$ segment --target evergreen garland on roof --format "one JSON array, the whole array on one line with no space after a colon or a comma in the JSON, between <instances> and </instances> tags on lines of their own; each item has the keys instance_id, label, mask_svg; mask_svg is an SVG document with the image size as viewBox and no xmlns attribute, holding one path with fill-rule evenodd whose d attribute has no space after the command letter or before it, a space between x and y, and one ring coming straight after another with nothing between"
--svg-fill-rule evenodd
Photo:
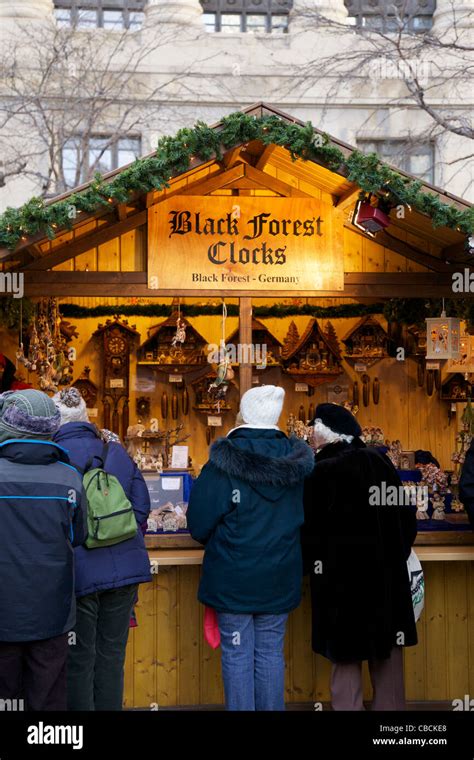
<instances>
[{"instance_id":1,"label":"evergreen garland on roof","mask_svg":"<svg viewBox=\"0 0 474 760\"><path fill-rule=\"evenodd\" d=\"M64 199L48 204L41 198L34 197L19 208L8 208L0 218L0 247L13 250L20 241L39 234L53 240L59 229L70 229L83 213L92 213L115 203L127 203L136 193L144 193L169 187L169 180L190 168L193 156L205 161L215 158L219 160L225 151L237 144L258 140L266 145L275 144L286 148L293 159L314 160L358 185L366 193L381 194L390 206L405 205L430 216L435 227L444 226L472 235L474 228L474 207L462 211L454 205L443 203L438 196L422 189L422 181L409 179L381 162L376 154L365 154L355 149L348 157L336 146L332 145L329 136L316 131L310 122L303 125L288 122L275 115L258 117L239 112L226 116L217 130L200 121L192 128L181 128L174 137L167 136L160 138L155 155L138 160L111 179L106 180L98 173L86 189L73 193Z\"/></svg>"}]
</instances>

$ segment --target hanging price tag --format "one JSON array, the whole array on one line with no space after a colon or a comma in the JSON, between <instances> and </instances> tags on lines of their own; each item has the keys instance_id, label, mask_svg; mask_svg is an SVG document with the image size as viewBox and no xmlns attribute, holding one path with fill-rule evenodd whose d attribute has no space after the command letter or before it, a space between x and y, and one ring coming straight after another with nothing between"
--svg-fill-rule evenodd
<instances>
[{"instance_id":1,"label":"hanging price tag","mask_svg":"<svg viewBox=\"0 0 474 760\"><path fill-rule=\"evenodd\" d=\"M359 373L365 373L367 370L367 365L360 363L356 363L354 366L354 370Z\"/></svg>"},{"instance_id":2,"label":"hanging price tag","mask_svg":"<svg viewBox=\"0 0 474 760\"><path fill-rule=\"evenodd\" d=\"M295 386L295 391L298 392L307 392L308 390L308 384L304 383L296 383Z\"/></svg>"},{"instance_id":3,"label":"hanging price tag","mask_svg":"<svg viewBox=\"0 0 474 760\"><path fill-rule=\"evenodd\" d=\"M221 427L222 425L222 417L218 416L208 416L207 419L207 423L209 427Z\"/></svg>"},{"instance_id":4,"label":"hanging price tag","mask_svg":"<svg viewBox=\"0 0 474 760\"><path fill-rule=\"evenodd\" d=\"M426 369L429 370L438 370L440 367L440 363L438 362L426 362Z\"/></svg>"},{"instance_id":5,"label":"hanging price tag","mask_svg":"<svg viewBox=\"0 0 474 760\"><path fill-rule=\"evenodd\" d=\"M172 383L182 383L183 379L182 375L176 374L174 375L169 375L169 382Z\"/></svg>"}]
</instances>

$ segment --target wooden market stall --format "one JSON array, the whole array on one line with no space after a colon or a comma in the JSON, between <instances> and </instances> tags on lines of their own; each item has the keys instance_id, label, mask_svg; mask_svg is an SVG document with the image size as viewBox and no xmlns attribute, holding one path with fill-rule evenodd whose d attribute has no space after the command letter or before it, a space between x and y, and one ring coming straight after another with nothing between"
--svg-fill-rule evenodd
<instances>
[{"instance_id":1,"label":"wooden market stall","mask_svg":"<svg viewBox=\"0 0 474 760\"><path fill-rule=\"evenodd\" d=\"M4 273L23 272L26 295L31 299L56 298L62 315L62 332L71 360L71 377L84 394L94 422L117 431L132 447L140 438L138 425L144 421L149 436L143 451L145 467L163 430L168 431L165 466L172 443L186 443L195 474L207 459L208 443L234 426L239 396L256 382L281 384L287 392L281 426L308 419L319 401L355 400L361 426L382 429L385 440L400 441L404 451L430 450L445 470L453 470L452 457L470 389L468 365L443 397L442 388L455 376L453 360L425 364L427 334L400 316L404 300L466 297L453 290L453 274L468 267L466 220L470 204L425 184L415 192L412 177L379 170L377 192L367 190L369 164L358 167L355 149L312 130L312 148L308 150L308 126L266 104L255 105L208 129L199 139L211 141L214 150L189 152L196 146L196 131L178 135L184 156L172 155L167 164L167 187L161 189L163 165L150 156L49 202L35 229L33 207L11 220L12 244L0 252ZM213 705L223 703L219 658L202 640L202 609L196 599L203 550L183 533L147 536L154 581L140 589L137 628L131 631L126 666L125 707L146 708L179 705ZM450 512L451 530L421 531L416 544L426 577L426 605L418 627L420 643L405 654L407 699L414 701L448 701L474 692L474 541L463 514ZM303 605L290 616L287 643L287 702L329 701L329 662L311 653L309 592L305 582ZM207 394L215 373L205 354L222 340L232 345L235 375L219 405ZM14 357L18 346L18 331L0 326L1 352ZM241 346L268 345L267 356L238 355ZM420 194L433 199L429 208L442 224L435 228ZM36 385L39 376L30 370L25 347L24 376ZM371 223L353 212L360 199ZM42 388L55 380L42 373ZM403 186L413 191L409 205ZM185 339L175 340L180 325ZM223 298L228 319L221 316Z\"/></svg>"}]
</instances>

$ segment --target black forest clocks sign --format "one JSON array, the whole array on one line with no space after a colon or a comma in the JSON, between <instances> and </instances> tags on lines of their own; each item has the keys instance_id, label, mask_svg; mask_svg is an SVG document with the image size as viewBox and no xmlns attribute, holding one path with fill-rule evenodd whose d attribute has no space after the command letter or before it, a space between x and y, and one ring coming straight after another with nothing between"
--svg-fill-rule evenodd
<instances>
[{"instance_id":1,"label":"black forest clocks sign","mask_svg":"<svg viewBox=\"0 0 474 760\"><path fill-rule=\"evenodd\" d=\"M343 290L342 220L330 206L312 198L176 196L151 207L149 211L149 288L176 291L230 290L238 294L277 291L301 291L309 294L325 290Z\"/></svg>"}]
</instances>

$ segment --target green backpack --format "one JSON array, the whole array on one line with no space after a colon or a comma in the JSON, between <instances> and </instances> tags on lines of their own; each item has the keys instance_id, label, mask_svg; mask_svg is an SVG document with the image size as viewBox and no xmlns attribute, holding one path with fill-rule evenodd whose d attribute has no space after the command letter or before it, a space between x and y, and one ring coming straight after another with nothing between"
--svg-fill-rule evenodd
<instances>
[{"instance_id":1,"label":"green backpack","mask_svg":"<svg viewBox=\"0 0 474 760\"><path fill-rule=\"evenodd\" d=\"M90 549L115 545L136 536L137 530L137 523L131 503L127 497L118 479L114 476L106 472L105 467L109 445L105 443L101 457L93 457L87 464L83 474L83 483L88 503L87 521L88 529L88 537L85 542L85 546ZM94 458L102 460L102 466L88 470Z\"/></svg>"}]
</instances>

